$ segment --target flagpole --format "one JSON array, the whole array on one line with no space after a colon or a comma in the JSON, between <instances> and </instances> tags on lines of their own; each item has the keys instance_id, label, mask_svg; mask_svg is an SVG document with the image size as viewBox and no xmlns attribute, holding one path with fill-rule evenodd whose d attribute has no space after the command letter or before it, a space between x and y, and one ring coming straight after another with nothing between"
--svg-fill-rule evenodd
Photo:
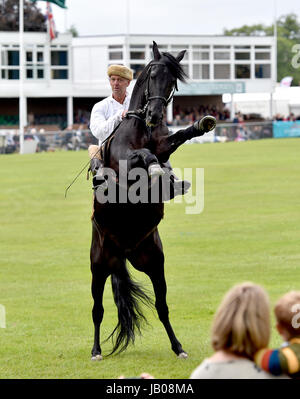
<instances>
[{"instance_id":1,"label":"flagpole","mask_svg":"<svg viewBox=\"0 0 300 399\"><path fill-rule=\"evenodd\" d=\"M275 81L277 84L277 0L274 0L274 31L275 49Z\"/></svg>"},{"instance_id":2,"label":"flagpole","mask_svg":"<svg viewBox=\"0 0 300 399\"><path fill-rule=\"evenodd\" d=\"M130 0L126 0L126 23L125 42L125 55L124 60L125 60L124 64L129 67L130 52L129 45L130 24Z\"/></svg>"},{"instance_id":3,"label":"flagpole","mask_svg":"<svg viewBox=\"0 0 300 399\"><path fill-rule=\"evenodd\" d=\"M51 62L50 41L51 43L50 33L50 29L49 10L49 4L47 1L46 5L47 21L47 30L46 47L47 58L48 60L47 65L47 69L46 78L48 88L50 86L51 70L50 66Z\"/></svg>"},{"instance_id":4,"label":"flagpole","mask_svg":"<svg viewBox=\"0 0 300 399\"><path fill-rule=\"evenodd\" d=\"M68 28L68 19L67 10L65 10L64 21L65 28L64 26L65 33L67 32Z\"/></svg>"},{"instance_id":5,"label":"flagpole","mask_svg":"<svg viewBox=\"0 0 300 399\"><path fill-rule=\"evenodd\" d=\"M274 76L273 83L271 92L270 97L270 118L272 121L274 112L273 107L273 96L275 92L277 83L277 0L274 0L274 28L273 32L274 44L274 56L275 60L274 65Z\"/></svg>"},{"instance_id":6,"label":"flagpole","mask_svg":"<svg viewBox=\"0 0 300 399\"><path fill-rule=\"evenodd\" d=\"M24 50L24 0L20 0L19 3L19 134L20 154L24 154L24 113L25 109L24 104Z\"/></svg>"}]
</instances>

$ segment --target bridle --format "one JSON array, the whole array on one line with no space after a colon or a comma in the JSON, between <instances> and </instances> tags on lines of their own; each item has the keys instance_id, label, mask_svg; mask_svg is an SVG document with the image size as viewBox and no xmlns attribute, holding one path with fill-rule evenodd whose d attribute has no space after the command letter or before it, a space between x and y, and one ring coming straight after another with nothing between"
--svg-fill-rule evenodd
<instances>
[{"instance_id":1,"label":"bridle","mask_svg":"<svg viewBox=\"0 0 300 399\"><path fill-rule=\"evenodd\" d=\"M176 91L178 91L177 82L176 80L175 83L171 93L168 98L161 96L149 96L150 92L150 78L151 70L152 66L159 65L166 66L163 62L155 61L150 63L149 69L147 72L147 83L146 88L144 92L146 102L145 106L141 109L136 110L127 112L126 117L134 117L138 119L144 120L145 115L149 105L150 101L154 100L158 100L157 99L162 101L165 107L169 106L168 105L172 100Z\"/></svg>"},{"instance_id":2,"label":"bridle","mask_svg":"<svg viewBox=\"0 0 300 399\"><path fill-rule=\"evenodd\" d=\"M151 100L160 99L164 104L166 106L170 103L173 98L174 95L176 90L178 90L177 86L177 82L176 82L170 95L168 98L161 96L150 96L149 98L150 79L150 77L151 67L157 65L161 65L165 66L165 64L161 62L157 61L156 62L152 62L150 65L148 73L147 86L145 90L146 105L148 106L148 105Z\"/></svg>"}]
</instances>

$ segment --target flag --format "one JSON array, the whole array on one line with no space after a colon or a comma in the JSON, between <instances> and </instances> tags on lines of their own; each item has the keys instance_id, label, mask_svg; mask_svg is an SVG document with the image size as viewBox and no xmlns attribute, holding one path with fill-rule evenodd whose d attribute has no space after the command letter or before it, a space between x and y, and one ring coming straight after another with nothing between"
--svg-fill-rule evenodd
<instances>
[{"instance_id":1,"label":"flag","mask_svg":"<svg viewBox=\"0 0 300 399\"><path fill-rule=\"evenodd\" d=\"M68 8L65 5L65 0L49 0L49 2L50 2L57 5L58 6L62 8ZM38 0L29 0L34 3L38 1ZM46 0L39 0L41 1L48 1Z\"/></svg>"},{"instance_id":2,"label":"flag","mask_svg":"<svg viewBox=\"0 0 300 399\"><path fill-rule=\"evenodd\" d=\"M54 40L52 39L56 38L56 34L55 25L53 17L52 8L49 2L47 2L47 15L49 30L50 40Z\"/></svg>"},{"instance_id":3,"label":"flag","mask_svg":"<svg viewBox=\"0 0 300 399\"><path fill-rule=\"evenodd\" d=\"M293 77L287 76L288 77L284 77L280 82L280 86L283 87L290 87L291 85L291 83L293 79Z\"/></svg>"}]
</instances>

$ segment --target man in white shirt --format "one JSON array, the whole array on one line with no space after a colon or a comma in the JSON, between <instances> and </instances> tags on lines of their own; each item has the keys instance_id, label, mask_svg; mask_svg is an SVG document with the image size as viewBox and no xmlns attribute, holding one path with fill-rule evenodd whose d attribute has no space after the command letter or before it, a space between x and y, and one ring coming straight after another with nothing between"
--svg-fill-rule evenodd
<instances>
[{"instance_id":1,"label":"man in white shirt","mask_svg":"<svg viewBox=\"0 0 300 399\"><path fill-rule=\"evenodd\" d=\"M124 117L128 109L130 101L130 96L127 89L133 77L132 71L127 67L120 65L111 65L108 69L108 74L112 92L110 96L95 104L92 110L90 124L90 128L94 136L99 139L99 146L109 136Z\"/></svg>"},{"instance_id":2,"label":"man in white shirt","mask_svg":"<svg viewBox=\"0 0 300 399\"><path fill-rule=\"evenodd\" d=\"M125 116L129 108L130 98L127 88L133 78L133 74L131 70L125 66L121 65L110 65L107 72L112 92L110 96L95 104L91 113L90 124L89 126L92 133L99 141L99 147L100 147L102 143L115 129ZM104 192L107 188L107 183L101 172L103 166L102 163L98 157L94 156L99 148L94 146L90 146L89 151L91 162L90 168L94 176L93 183L94 188L99 188ZM169 170L170 176L169 176L174 188L174 195L185 194L190 186L190 182L178 180L172 170L170 163L168 162L162 165Z\"/></svg>"},{"instance_id":3,"label":"man in white shirt","mask_svg":"<svg viewBox=\"0 0 300 399\"><path fill-rule=\"evenodd\" d=\"M129 106L130 98L127 88L133 78L133 74L131 70L125 66L121 65L111 65L107 72L112 92L110 96L95 104L91 112L90 125L90 129L92 133L99 141L99 148L102 143L115 129L125 116ZM106 180L101 175L102 163L99 158L93 155L100 149L94 146L90 146L89 151L91 159L91 170L94 175L97 173L93 180L94 188L99 187L104 191L107 187Z\"/></svg>"}]
</instances>

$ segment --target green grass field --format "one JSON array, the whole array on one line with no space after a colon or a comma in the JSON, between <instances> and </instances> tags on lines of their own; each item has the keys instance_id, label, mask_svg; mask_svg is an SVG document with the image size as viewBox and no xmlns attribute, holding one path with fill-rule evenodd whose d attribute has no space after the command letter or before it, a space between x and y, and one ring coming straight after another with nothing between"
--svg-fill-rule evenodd
<instances>
[{"instance_id":1,"label":"green grass field","mask_svg":"<svg viewBox=\"0 0 300 399\"><path fill-rule=\"evenodd\" d=\"M115 378L122 374L134 376L146 371L159 378L188 378L192 370L206 357L212 353L209 336L212 317L223 295L233 284L248 280L261 284L268 290L272 306L279 296L291 289L300 289L300 249L299 245L300 199L300 139L276 139L240 143L210 144L183 146L171 158L173 167L205 168L205 205L203 213L192 215L185 214L186 203L176 204L172 202L165 207L165 217L159 226L166 257L166 274L171 322L178 337L189 356L187 360L177 359L171 349L167 336L155 313L145 309L150 325L145 327L142 338L137 337L136 344L120 355L108 358L101 362L91 362L90 355L93 338L93 326L91 316L92 301L90 290L89 250L91 234L90 220L92 199L91 181L86 181L83 173L64 199L64 190L87 161L87 152L62 152L27 155L0 155L0 190L0 303L6 308L6 328L0 328L0 378L17 378L92 379ZM115 325L117 315L109 281L105 288L104 303L105 311L101 337L107 337ZM136 279L151 287L145 275L132 270ZM273 327L271 345L279 345L280 339ZM108 342L102 346L104 355L109 353L112 345Z\"/></svg>"}]
</instances>

